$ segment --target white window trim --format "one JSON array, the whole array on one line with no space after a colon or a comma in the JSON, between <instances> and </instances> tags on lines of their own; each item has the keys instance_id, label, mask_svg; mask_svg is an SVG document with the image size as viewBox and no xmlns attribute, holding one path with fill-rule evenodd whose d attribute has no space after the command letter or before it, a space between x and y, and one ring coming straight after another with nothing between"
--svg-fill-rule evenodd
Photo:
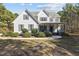
<instances>
[{"instance_id":1,"label":"white window trim","mask_svg":"<svg viewBox=\"0 0 79 59\"><path fill-rule=\"evenodd\" d=\"M24 24L19 24L18 26L18 30L21 31L22 29L23 28L24 28ZM23 27L19 27L22 26L23 26Z\"/></svg>"},{"instance_id":2,"label":"white window trim","mask_svg":"<svg viewBox=\"0 0 79 59\"><path fill-rule=\"evenodd\" d=\"M34 28L34 24L28 24L28 29L31 30ZM32 25L32 28L30 28L30 25Z\"/></svg>"},{"instance_id":3,"label":"white window trim","mask_svg":"<svg viewBox=\"0 0 79 59\"><path fill-rule=\"evenodd\" d=\"M47 21L47 17L40 17L40 21ZM44 20L44 18L45 18L45 19Z\"/></svg>"}]
</instances>

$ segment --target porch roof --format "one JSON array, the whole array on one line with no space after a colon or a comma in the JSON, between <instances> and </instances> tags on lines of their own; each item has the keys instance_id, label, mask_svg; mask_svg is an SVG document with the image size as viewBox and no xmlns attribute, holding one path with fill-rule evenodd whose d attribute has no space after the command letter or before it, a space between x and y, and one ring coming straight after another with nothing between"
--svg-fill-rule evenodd
<instances>
[{"instance_id":1,"label":"porch roof","mask_svg":"<svg viewBox=\"0 0 79 59\"><path fill-rule=\"evenodd\" d=\"M41 23L38 25L47 24L65 24L62 22L58 22L60 23Z\"/></svg>"}]
</instances>

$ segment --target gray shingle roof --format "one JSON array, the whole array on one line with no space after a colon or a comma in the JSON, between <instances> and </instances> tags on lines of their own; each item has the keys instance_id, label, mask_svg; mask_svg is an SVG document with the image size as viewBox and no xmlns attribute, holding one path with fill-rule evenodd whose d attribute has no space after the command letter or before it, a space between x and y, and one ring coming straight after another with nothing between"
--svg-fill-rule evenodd
<instances>
[{"instance_id":1,"label":"gray shingle roof","mask_svg":"<svg viewBox=\"0 0 79 59\"><path fill-rule=\"evenodd\" d=\"M52 11L48 11L44 10L48 16L53 18L54 17L60 17L57 13Z\"/></svg>"},{"instance_id":2,"label":"gray shingle roof","mask_svg":"<svg viewBox=\"0 0 79 59\"><path fill-rule=\"evenodd\" d=\"M48 16L52 18L55 17L60 17L58 14L52 11L43 10L46 14ZM38 11L34 12L30 12L33 17L36 18L34 17L38 15L37 14L40 12Z\"/></svg>"},{"instance_id":3,"label":"gray shingle roof","mask_svg":"<svg viewBox=\"0 0 79 59\"><path fill-rule=\"evenodd\" d=\"M28 10L25 10L25 12L29 15L30 15L31 18L38 24L39 24L37 20L32 16Z\"/></svg>"},{"instance_id":4,"label":"gray shingle roof","mask_svg":"<svg viewBox=\"0 0 79 59\"><path fill-rule=\"evenodd\" d=\"M39 12L30 12L33 17L37 20L37 16Z\"/></svg>"},{"instance_id":5,"label":"gray shingle roof","mask_svg":"<svg viewBox=\"0 0 79 59\"><path fill-rule=\"evenodd\" d=\"M48 11L44 10L43 9L44 13L46 13L47 16L51 18L56 17L60 17L58 14L52 11ZM38 24L37 16L39 12L40 11L29 12L27 9L26 11Z\"/></svg>"}]
</instances>

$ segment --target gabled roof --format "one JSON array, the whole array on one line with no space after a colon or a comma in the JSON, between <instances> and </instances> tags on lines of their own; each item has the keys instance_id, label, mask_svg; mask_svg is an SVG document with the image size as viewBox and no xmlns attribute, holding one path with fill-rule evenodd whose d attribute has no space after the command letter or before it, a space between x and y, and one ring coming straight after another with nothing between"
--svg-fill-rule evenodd
<instances>
[{"instance_id":1,"label":"gabled roof","mask_svg":"<svg viewBox=\"0 0 79 59\"><path fill-rule=\"evenodd\" d=\"M37 18L37 14L38 16L39 11L30 12L27 10L24 11L26 12L32 17L35 22L39 24ZM51 18L56 17L60 17L58 14L52 11L42 10L47 16Z\"/></svg>"},{"instance_id":2,"label":"gabled roof","mask_svg":"<svg viewBox=\"0 0 79 59\"><path fill-rule=\"evenodd\" d=\"M49 11L45 10L44 9L45 12L48 16L53 18L54 17L59 17L61 16L57 14L57 13L50 10Z\"/></svg>"},{"instance_id":3,"label":"gabled roof","mask_svg":"<svg viewBox=\"0 0 79 59\"><path fill-rule=\"evenodd\" d=\"M26 13L38 24L39 24L37 20L32 16L28 10L25 10Z\"/></svg>"},{"instance_id":4,"label":"gabled roof","mask_svg":"<svg viewBox=\"0 0 79 59\"><path fill-rule=\"evenodd\" d=\"M29 12L26 8L25 12L38 24L39 24L37 18L37 14L38 16L39 11ZM56 17L61 17L56 13L51 11L43 10L42 10L47 16L51 18Z\"/></svg>"},{"instance_id":5,"label":"gabled roof","mask_svg":"<svg viewBox=\"0 0 79 59\"><path fill-rule=\"evenodd\" d=\"M55 17L59 17L61 16L56 13L52 11L44 10L42 10L47 16L51 18ZM36 19L37 19L36 16L38 15L39 11L33 11L35 12L30 12L31 15Z\"/></svg>"},{"instance_id":6,"label":"gabled roof","mask_svg":"<svg viewBox=\"0 0 79 59\"><path fill-rule=\"evenodd\" d=\"M30 12L30 14L35 18L33 19L37 20L37 16L39 12L37 11L35 12Z\"/></svg>"},{"instance_id":7,"label":"gabled roof","mask_svg":"<svg viewBox=\"0 0 79 59\"><path fill-rule=\"evenodd\" d=\"M48 16L49 16L47 12L45 11L47 10L43 10L44 13Z\"/></svg>"}]
</instances>

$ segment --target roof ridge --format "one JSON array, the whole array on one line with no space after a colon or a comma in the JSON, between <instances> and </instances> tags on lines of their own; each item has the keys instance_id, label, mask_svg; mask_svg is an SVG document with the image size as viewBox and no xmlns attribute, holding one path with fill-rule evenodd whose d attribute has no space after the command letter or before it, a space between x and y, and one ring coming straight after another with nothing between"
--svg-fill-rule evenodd
<instances>
[{"instance_id":1,"label":"roof ridge","mask_svg":"<svg viewBox=\"0 0 79 59\"><path fill-rule=\"evenodd\" d=\"M27 12L34 21L38 24L39 24L35 19L29 12L30 11L26 10L24 11Z\"/></svg>"}]
</instances>

